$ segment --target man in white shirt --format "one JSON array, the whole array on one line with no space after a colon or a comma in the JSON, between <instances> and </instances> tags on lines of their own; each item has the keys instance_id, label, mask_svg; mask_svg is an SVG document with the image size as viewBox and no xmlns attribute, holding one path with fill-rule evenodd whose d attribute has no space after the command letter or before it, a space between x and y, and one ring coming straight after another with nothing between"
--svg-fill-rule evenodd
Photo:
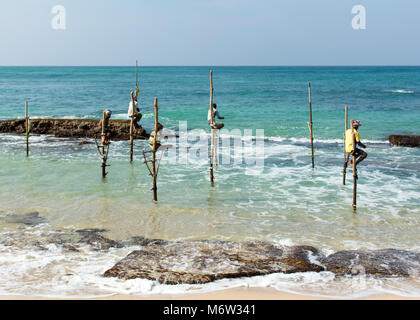
<instances>
[{"instance_id":1,"label":"man in white shirt","mask_svg":"<svg viewBox=\"0 0 420 320\"><path fill-rule=\"evenodd\" d=\"M137 96L133 94L135 93L133 92L131 92L131 100L129 104L128 113L128 117L134 117L134 126L137 130L140 127L138 123L141 119L142 118L142 114L140 114L140 110L138 107ZM133 100L134 102L134 107L133 104Z\"/></svg>"},{"instance_id":2,"label":"man in white shirt","mask_svg":"<svg viewBox=\"0 0 420 320\"><path fill-rule=\"evenodd\" d=\"M224 127L224 124L220 122L216 122L212 123L211 112L211 110L209 110L208 115L208 122L211 128L216 129L220 129ZM217 106L214 102L213 107L214 120L217 116L218 119L224 119L224 117L221 117L220 114L217 109Z\"/></svg>"}]
</instances>

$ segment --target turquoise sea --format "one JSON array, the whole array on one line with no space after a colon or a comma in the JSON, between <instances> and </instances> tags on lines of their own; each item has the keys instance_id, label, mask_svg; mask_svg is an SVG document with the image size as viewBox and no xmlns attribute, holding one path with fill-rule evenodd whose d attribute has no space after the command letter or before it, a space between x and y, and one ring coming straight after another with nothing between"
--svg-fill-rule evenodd
<instances>
[{"instance_id":1,"label":"turquoise sea","mask_svg":"<svg viewBox=\"0 0 420 320\"><path fill-rule=\"evenodd\" d=\"M214 98L227 130L235 130L245 154L258 154L265 164L262 170L246 164L230 145L220 143L215 187L209 185L208 158L173 152L164 155L158 178L158 203L152 203L151 179L143 162L141 151L148 148L146 141L136 141L134 165L129 163L129 147L127 142L113 142L110 147L108 177L104 182L101 177L100 160L94 144L79 145L81 140L39 136L31 136L31 156L27 159L25 153L25 137L0 133L0 216L37 211L48 223L30 228L0 221L0 235L26 232L27 236L59 228L104 228L111 239L127 239L133 236L179 240L189 239L252 240L272 241L284 244L311 245L328 254L339 250L395 248L420 252L420 148L392 147L388 142L388 134L420 134L420 67L211 67L214 71ZM24 101L28 99L31 118L99 118L105 108L113 110L113 119L126 119L130 91L135 89L135 67L0 67L0 120L24 118ZM57 247L41 253L28 249L0 246L0 294L29 294L79 296L121 293L144 294L168 292L184 292L189 288L151 285L147 280L127 282L101 278L100 274L128 253L128 249L116 249L108 253L89 252L84 260ZM156 96L159 102L159 118L166 130L179 134L179 121L187 121L189 139L182 144L189 150L197 147L198 135L208 140L210 132L207 122L209 99L209 67L139 67L141 123L149 132L153 125L153 101ZM252 286L260 285L319 295L348 296L379 292L393 292L409 295L420 295L419 279L386 281L369 279L362 283L351 280L339 282L332 280L330 275L280 275L243 281ZM360 137L367 146L368 158L359 166L358 211L353 213L351 170L348 175L348 185L342 186L344 115L344 105L349 106L349 119L361 120ZM308 93L308 81L311 81L315 147L315 170L311 166ZM206 290L239 285L234 279L202 288ZM264 143L259 144L251 139L258 130L264 130ZM62 275L69 270L76 275L70 280ZM229 137L229 131L220 131L220 137Z\"/></svg>"}]
</instances>

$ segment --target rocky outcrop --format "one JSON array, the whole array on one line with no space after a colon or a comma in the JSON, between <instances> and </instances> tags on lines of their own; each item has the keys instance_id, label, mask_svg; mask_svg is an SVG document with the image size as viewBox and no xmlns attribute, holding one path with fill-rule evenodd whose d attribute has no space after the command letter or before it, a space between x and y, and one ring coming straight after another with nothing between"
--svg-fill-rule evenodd
<instances>
[{"instance_id":1,"label":"rocky outcrop","mask_svg":"<svg viewBox=\"0 0 420 320\"><path fill-rule=\"evenodd\" d=\"M99 125L99 120L87 119L31 119L30 121L32 134L53 135L57 137L86 138L94 138L95 136L99 137L101 132ZM130 124L130 120L110 120L109 127L110 139L115 141L124 140L129 140L130 138L129 134ZM25 133L25 119L19 119L17 120L6 120L0 121L0 133L4 133L21 134ZM135 139L144 139L148 138L148 134L141 127L135 131Z\"/></svg>"},{"instance_id":2,"label":"rocky outcrop","mask_svg":"<svg viewBox=\"0 0 420 320\"><path fill-rule=\"evenodd\" d=\"M100 234L108 230L98 229L83 229L81 230L76 230L76 233L81 237L78 241L78 243L84 243L90 245L97 250L107 250L110 248L121 248L125 245L121 242L112 240L105 237Z\"/></svg>"},{"instance_id":3,"label":"rocky outcrop","mask_svg":"<svg viewBox=\"0 0 420 320\"><path fill-rule=\"evenodd\" d=\"M339 251L327 257L323 263L326 267L327 270L339 275L349 275L364 274L385 277L392 277L397 276L406 277L410 276L417 277L420 275L420 254L401 250L389 249L383 249L385 250L367 251Z\"/></svg>"},{"instance_id":4,"label":"rocky outcrop","mask_svg":"<svg viewBox=\"0 0 420 320\"><path fill-rule=\"evenodd\" d=\"M82 247L88 245L93 251L105 251L111 248L121 248L126 245L120 241L116 241L106 238L101 234L108 230L98 229L82 229L80 230L58 230L51 232L39 232L35 233L22 231L6 233L2 234L2 238L0 240L1 245L27 249L30 248L45 250L51 244L62 246L64 249L77 252ZM9 222L14 223L23 223L27 225L29 223L22 222L20 218Z\"/></svg>"},{"instance_id":5,"label":"rocky outcrop","mask_svg":"<svg viewBox=\"0 0 420 320\"><path fill-rule=\"evenodd\" d=\"M13 232L3 233L0 239L0 245L24 249L49 250L52 244L65 250L82 254L86 250L103 251L130 246L140 246L139 250L133 251L104 273L104 277L117 277L123 279L133 279L140 278L158 281L163 284L203 284L220 279L256 276L277 273L320 272L328 271L340 276L366 275L377 277L411 277L418 278L420 274L420 253L392 249L339 251L326 257L316 248L309 246L283 246L266 242L239 242L203 240L178 242L158 239L150 239L138 236L124 241L108 239L103 234L108 230L100 229L92 229L43 231L39 229L35 232L31 232L33 225L45 220L35 212L22 215L9 214L0 216L0 220L12 223L22 223L27 225L26 229L19 229Z\"/></svg>"},{"instance_id":6,"label":"rocky outcrop","mask_svg":"<svg viewBox=\"0 0 420 320\"><path fill-rule=\"evenodd\" d=\"M389 138L389 142L394 145L396 146L413 147L420 147L420 136L418 135L390 135Z\"/></svg>"},{"instance_id":7,"label":"rocky outcrop","mask_svg":"<svg viewBox=\"0 0 420 320\"><path fill-rule=\"evenodd\" d=\"M309 246L284 247L262 242L243 242L245 243L214 241L187 241L185 242L168 242L164 243L152 242L141 249L133 252L104 273L104 277L116 277L126 279L144 278L158 281L165 284L201 284L224 278L233 278L254 276L280 272L289 273L325 270L320 262L325 258L317 249Z\"/></svg>"},{"instance_id":8,"label":"rocky outcrop","mask_svg":"<svg viewBox=\"0 0 420 320\"><path fill-rule=\"evenodd\" d=\"M326 257L315 248L308 246L301 246L285 247L263 242L247 242L241 243L217 241L198 241L172 242L155 240L147 241L143 238L144 247L140 250L134 251L104 273L104 277L116 277L124 279L130 279L141 278L158 281L164 284L201 284L224 278L246 277L276 273L285 273L330 271L338 276L362 274L381 277L418 277L420 273L420 254L401 250L389 249L373 251L341 251Z\"/></svg>"}]
</instances>

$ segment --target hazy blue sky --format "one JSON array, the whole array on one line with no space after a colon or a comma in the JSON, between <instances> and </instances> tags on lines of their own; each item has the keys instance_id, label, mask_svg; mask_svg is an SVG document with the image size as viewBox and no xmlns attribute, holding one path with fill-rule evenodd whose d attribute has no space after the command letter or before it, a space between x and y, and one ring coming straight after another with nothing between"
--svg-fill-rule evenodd
<instances>
[{"instance_id":1,"label":"hazy blue sky","mask_svg":"<svg viewBox=\"0 0 420 320\"><path fill-rule=\"evenodd\" d=\"M0 65L134 65L136 58L144 65L420 65L420 44L419 40L420 24L420 1L415 0L250 0L37 0L0 0ZM359 4L364 5L367 11L367 30L357 31L352 28L352 7ZM67 30L53 30L51 26L52 15L51 10L54 5L63 5L67 12Z\"/></svg>"}]
</instances>

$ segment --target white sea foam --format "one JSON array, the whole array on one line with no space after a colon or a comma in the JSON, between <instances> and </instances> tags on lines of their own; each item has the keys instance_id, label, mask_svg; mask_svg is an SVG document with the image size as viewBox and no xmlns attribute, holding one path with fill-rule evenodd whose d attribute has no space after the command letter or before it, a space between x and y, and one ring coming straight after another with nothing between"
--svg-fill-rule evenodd
<instances>
[{"instance_id":1,"label":"white sea foam","mask_svg":"<svg viewBox=\"0 0 420 320\"><path fill-rule=\"evenodd\" d=\"M414 91L410 90L399 89L395 90L387 90L387 92L395 93L406 94L414 94Z\"/></svg>"},{"instance_id":2,"label":"white sea foam","mask_svg":"<svg viewBox=\"0 0 420 320\"><path fill-rule=\"evenodd\" d=\"M117 114L113 113L112 115L112 119L123 120L128 120L131 118L129 118L127 113L123 113Z\"/></svg>"},{"instance_id":3,"label":"white sea foam","mask_svg":"<svg viewBox=\"0 0 420 320\"><path fill-rule=\"evenodd\" d=\"M82 298L108 296L119 294L128 295L150 296L161 294L183 294L212 292L239 287L271 287L280 291L318 296L340 298L353 298L367 296L373 294L389 293L407 296L418 296L420 292L420 282L415 279L379 279L363 276L337 279L331 272L313 272L289 274L278 273L262 276L256 276L247 278L225 279L202 285L164 285L152 280L142 279L125 280L116 278L105 278L101 274L133 250L140 249L140 247L133 247L121 249L111 249L107 252L92 251L87 247L81 248L82 253L73 253L64 251L60 246L50 245L44 250L18 249L11 247L0 246L0 275L2 279L0 286L0 295L15 295L38 296L64 298ZM284 243L288 244L291 242L285 239Z\"/></svg>"},{"instance_id":4,"label":"white sea foam","mask_svg":"<svg viewBox=\"0 0 420 320\"><path fill-rule=\"evenodd\" d=\"M267 137L267 139L271 141L282 142L288 142L297 143L308 144L311 142L310 138L295 138L275 137ZM343 139L314 139L314 143L333 144L343 144ZM367 143L376 144L389 144L389 141L385 140L376 140L364 139L363 141Z\"/></svg>"}]
</instances>

